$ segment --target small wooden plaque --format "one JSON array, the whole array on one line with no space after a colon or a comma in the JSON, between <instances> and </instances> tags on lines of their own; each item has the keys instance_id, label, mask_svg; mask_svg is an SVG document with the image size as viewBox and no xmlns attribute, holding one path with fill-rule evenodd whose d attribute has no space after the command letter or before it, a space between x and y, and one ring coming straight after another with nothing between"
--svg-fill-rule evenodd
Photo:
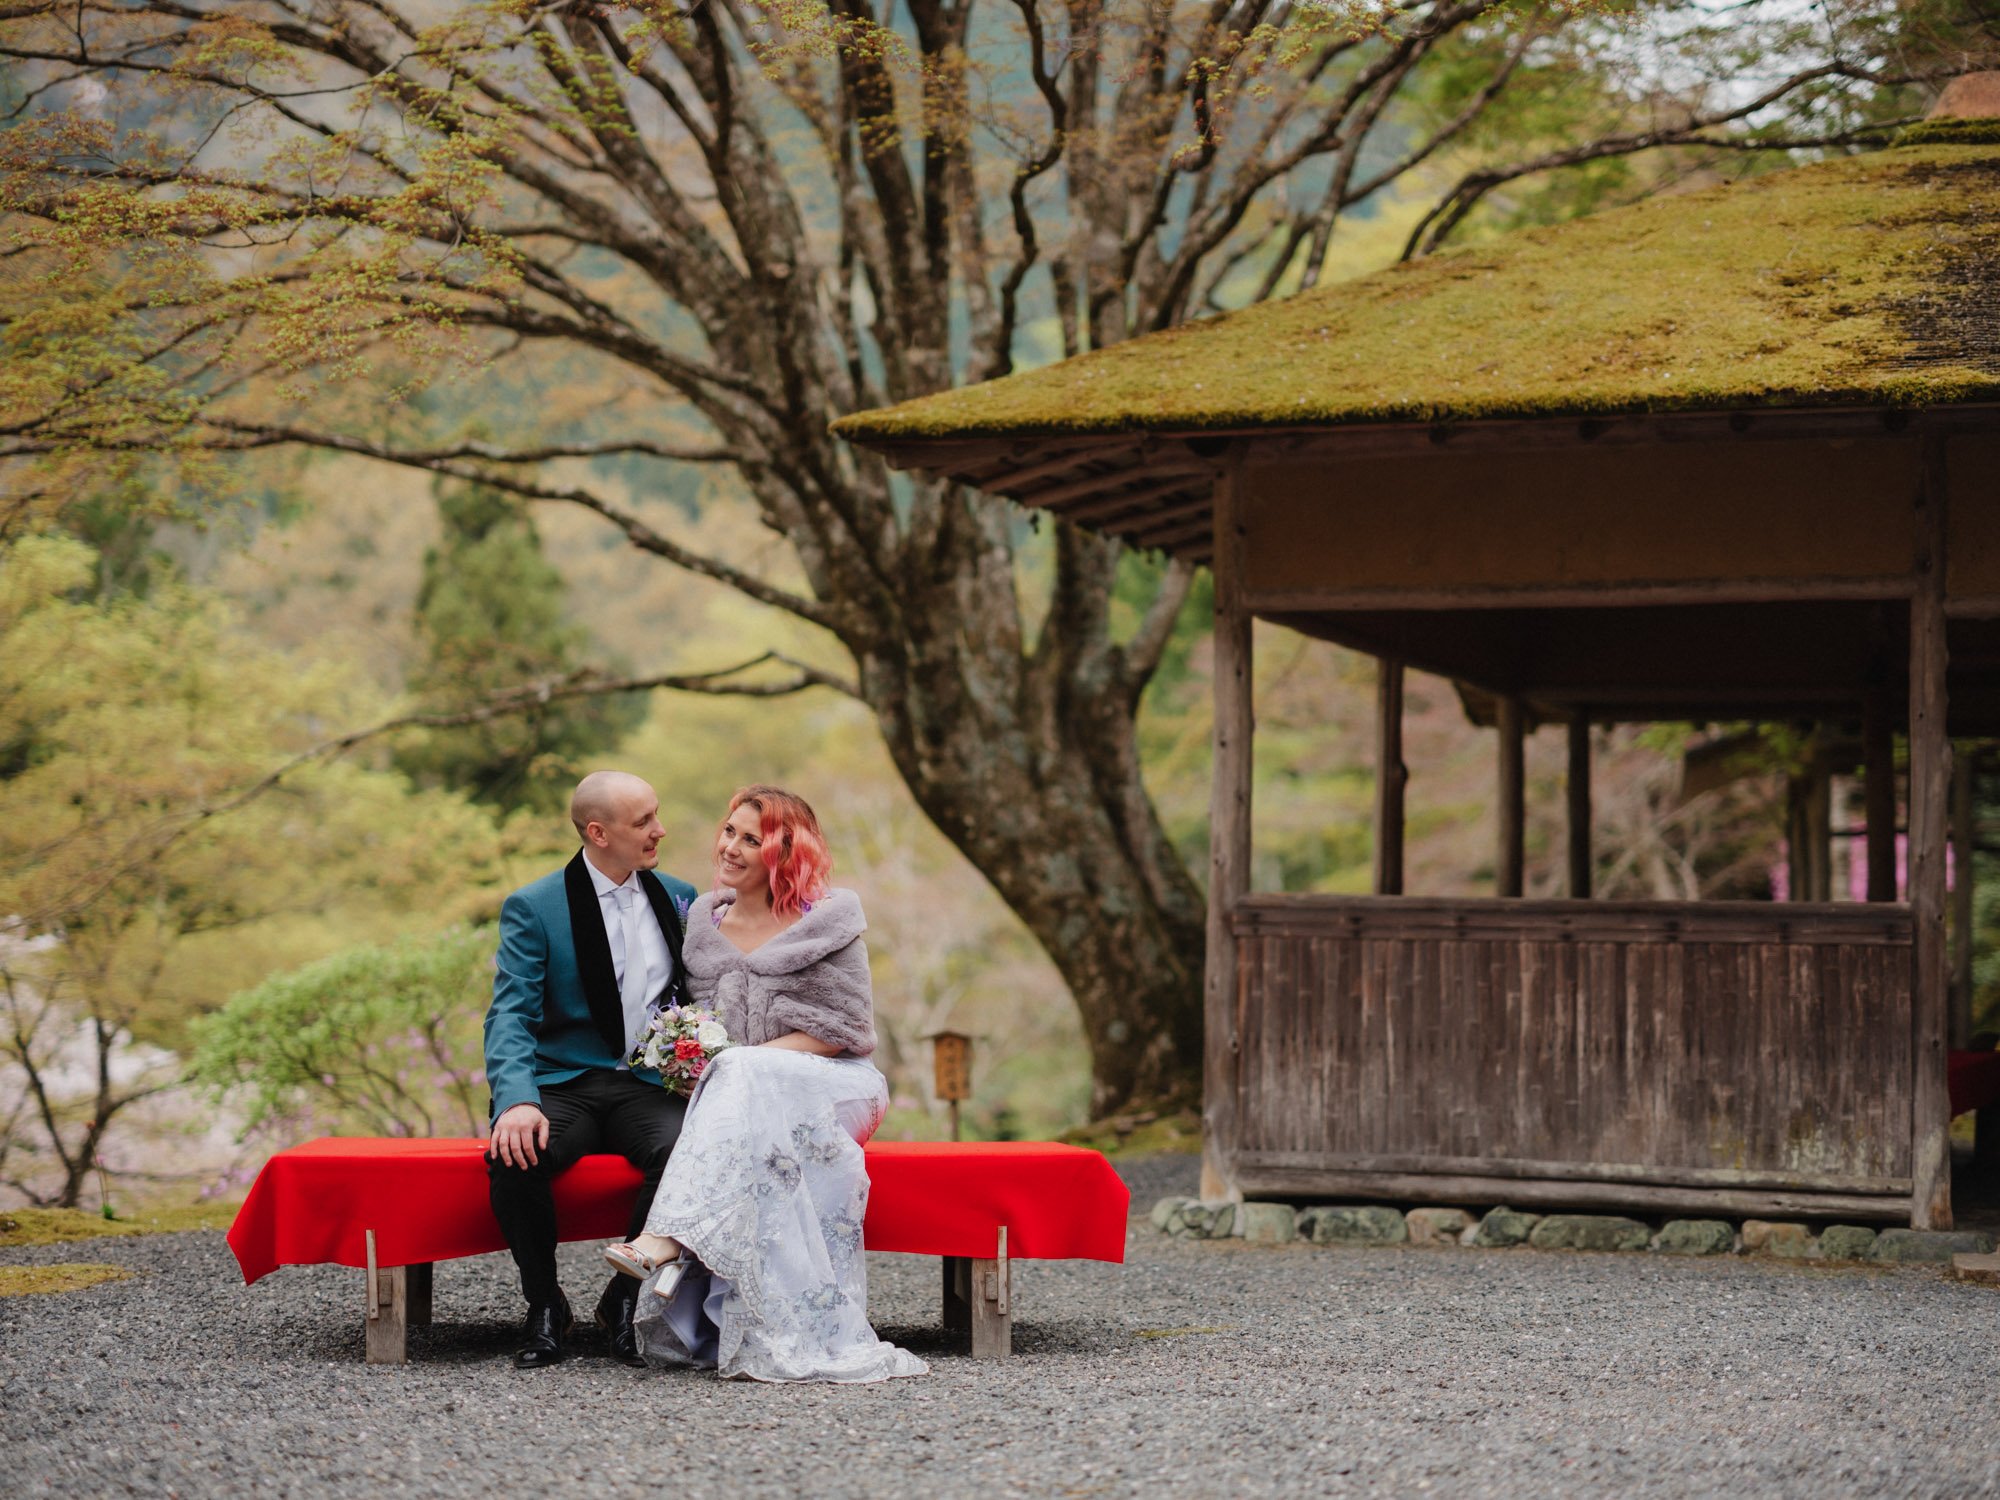
<instances>
[{"instance_id":1,"label":"small wooden plaque","mask_svg":"<svg viewBox=\"0 0 2000 1500\"><path fill-rule=\"evenodd\" d=\"M947 1031L936 1033L931 1037L934 1053L935 1097L942 1101L955 1102L970 1099L971 1038L963 1034Z\"/></svg>"}]
</instances>

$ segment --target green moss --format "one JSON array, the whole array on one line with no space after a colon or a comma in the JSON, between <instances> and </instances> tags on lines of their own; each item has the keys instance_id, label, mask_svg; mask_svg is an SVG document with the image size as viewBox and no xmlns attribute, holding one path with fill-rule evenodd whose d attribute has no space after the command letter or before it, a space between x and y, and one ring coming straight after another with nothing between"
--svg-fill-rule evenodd
<instances>
[{"instance_id":1,"label":"green moss","mask_svg":"<svg viewBox=\"0 0 2000 1500\"><path fill-rule=\"evenodd\" d=\"M53 1294L78 1290L110 1281L127 1279L133 1274L128 1269L106 1264L74 1263L56 1263L47 1265L0 1267L0 1297Z\"/></svg>"},{"instance_id":2,"label":"green moss","mask_svg":"<svg viewBox=\"0 0 2000 1500\"><path fill-rule=\"evenodd\" d=\"M2000 118L1941 118L1916 123L1897 133L1894 143L1900 147L1927 145L1958 145L2000 147Z\"/></svg>"},{"instance_id":3,"label":"green moss","mask_svg":"<svg viewBox=\"0 0 2000 1500\"><path fill-rule=\"evenodd\" d=\"M239 1204L220 1202L144 1211L128 1219L107 1220L100 1215L72 1209L26 1208L0 1211L0 1248L54 1244L107 1237L226 1228L233 1220Z\"/></svg>"},{"instance_id":4,"label":"green moss","mask_svg":"<svg viewBox=\"0 0 2000 1500\"><path fill-rule=\"evenodd\" d=\"M1115 1116L1067 1131L1058 1137L1062 1142L1097 1150L1109 1156L1145 1156L1168 1153L1192 1153L1201 1150L1201 1120L1192 1109L1163 1114L1147 1111L1135 1116Z\"/></svg>"},{"instance_id":5,"label":"green moss","mask_svg":"<svg viewBox=\"0 0 2000 1500\"><path fill-rule=\"evenodd\" d=\"M2000 303L2000 147L1932 144L1840 159L1703 191L1667 197L1419 262L1133 341L1021 375L847 417L834 430L856 441L1156 430L1174 431L1863 403L1911 406L2000 397L2000 358L1965 344L1963 328L1991 325Z\"/></svg>"}]
</instances>

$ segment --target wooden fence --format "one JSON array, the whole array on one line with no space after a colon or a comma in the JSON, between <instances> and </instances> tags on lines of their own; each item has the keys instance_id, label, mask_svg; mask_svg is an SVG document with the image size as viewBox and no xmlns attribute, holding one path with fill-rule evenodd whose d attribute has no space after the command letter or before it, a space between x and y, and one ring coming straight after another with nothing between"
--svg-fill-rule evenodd
<instances>
[{"instance_id":1,"label":"wooden fence","mask_svg":"<svg viewBox=\"0 0 2000 1500\"><path fill-rule=\"evenodd\" d=\"M1749 1213L1805 1213L1908 1220L1912 1182L1912 928L1904 906L1735 903L1687 904L1250 896L1233 912L1238 978L1228 1089L1224 1166L1245 1192Z\"/></svg>"}]
</instances>

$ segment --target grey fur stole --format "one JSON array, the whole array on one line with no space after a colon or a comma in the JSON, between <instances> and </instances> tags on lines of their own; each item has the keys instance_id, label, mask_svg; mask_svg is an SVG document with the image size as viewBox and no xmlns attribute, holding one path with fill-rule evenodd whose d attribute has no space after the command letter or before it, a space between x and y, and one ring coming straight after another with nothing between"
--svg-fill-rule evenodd
<instances>
[{"instance_id":1,"label":"grey fur stole","mask_svg":"<svg viewBox=\"0 0 2000 1500\"><path fill-rule=\"evenodd\" d=\"M717 1012L733 1042L756 1046L792 1032L803 1032L840 1049L843 1056L868 1057L875 1049L870 971L862 934L866 925L859 899L852 890L834 889L819 900L791 926L745 955L715 925L715 893L698 896L689 911L682 959L692 1000Z\"/></svg>"}]
</instances>

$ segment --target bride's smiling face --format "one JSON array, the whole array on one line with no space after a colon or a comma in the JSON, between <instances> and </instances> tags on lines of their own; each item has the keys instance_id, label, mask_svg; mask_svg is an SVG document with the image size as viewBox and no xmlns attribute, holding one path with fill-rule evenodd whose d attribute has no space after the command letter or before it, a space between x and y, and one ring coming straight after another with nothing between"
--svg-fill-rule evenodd
<instances>
[{"instance_id":1,"label":"bride's smiling face","mask_svg":"<svg viewBox=\"0 0 2000 1500\"><path fill-rule=\"evenodd\" d=\"M729 814L718 834L714 860L718 884L736 891L739 900L769 901L770 878L761 854L760 813L754 805L746 802Z\"/></svg>"}]
</instances>

